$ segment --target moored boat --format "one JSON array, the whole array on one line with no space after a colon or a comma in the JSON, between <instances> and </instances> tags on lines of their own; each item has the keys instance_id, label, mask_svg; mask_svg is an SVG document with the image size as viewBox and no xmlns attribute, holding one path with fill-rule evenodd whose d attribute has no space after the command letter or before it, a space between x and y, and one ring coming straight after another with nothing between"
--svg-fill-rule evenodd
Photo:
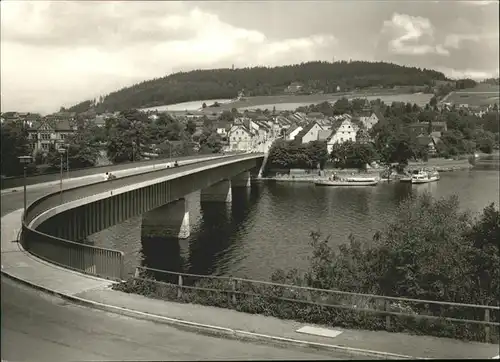
<instances>
[{"instance_id":1,"label":"moored boat","mask_svg":"<svg viewBox=\"0 0 500 362\"><path fill-rule=\"evenodd\" d=\"M365 180L361 181L361 180L357 181L347 180L331 180L317 181L316 180L315 185L320 186L371 186L376 186L378 183L378 181L374 179L366 179L366 182Z\"/></svg>"},{"instance_id":2,"label":"moored boat","mask_svg":"<svg viewBox=\"0 0 500 362\"><path fill-rule=\"evenodd\" d=\"M413 174L411 180L412 184L421 184L433 182L438 181L440 178L439 173L436 171L431 171L427 172L427 171L420 170L419 172Z\"/></svg>"},{"instance_id":3,"label":"moored boat","mask_svg":"<svg viewBox=\"0 0 500 362\"><path fill-rule=\"evenodd\" d=\"M350 182L371 182L376 181L378 180L374 177L347 177L343 180Z\"/></svg>"}]
</instances>

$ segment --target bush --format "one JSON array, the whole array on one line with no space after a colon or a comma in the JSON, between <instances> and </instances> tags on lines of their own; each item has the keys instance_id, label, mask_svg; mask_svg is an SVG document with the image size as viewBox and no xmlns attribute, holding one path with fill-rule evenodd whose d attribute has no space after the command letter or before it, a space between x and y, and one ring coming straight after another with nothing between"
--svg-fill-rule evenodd
<instances>
[{"instance_id":1,"label":"bush","mask_svg":"<svg viewBox=\"0 0 500 362\"><path fill-rule=\"evenodd\" d=\"M387 330L393 332L406 332L416 334L484 341L484 327L477 325L453 324L442 319L430 320L401 316L391 316L389 329L386 324L386 316L363 311L362 309L382 309L374 301L365 300L365 304L360 300L355 301L348 297L342 298L335 296L327 297L325 292L308 292L290 286L286 289L267 285L238 284L237 292L234 301L231 292L231 281L211 280L204 279L189 286L208 290L183 289L182 294L178 298L178 286L153 279L143 274L137 278L133 278L121 283L113 285L113 289L124 292L138 294L148 297L176 302L198 304L215 307L232 309L241 312L268 316L305 323L312 323L329 327L354 328L370 330ZM391 305L391 311L400 312L408 312L403 306ZM352 309L334 308L326 304L356 306ZM498 329L492 331L493 339L498 341ZM312 305L313 300L323 305Z\"/></svg>"}]
</instances>

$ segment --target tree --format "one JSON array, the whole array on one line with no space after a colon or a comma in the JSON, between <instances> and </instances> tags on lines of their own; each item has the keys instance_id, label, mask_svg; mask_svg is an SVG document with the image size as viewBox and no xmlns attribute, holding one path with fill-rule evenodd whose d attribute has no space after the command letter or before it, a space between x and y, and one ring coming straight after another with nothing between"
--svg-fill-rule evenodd
<instances>
[{"instance_id":1,"label":"tree","mask_svg":"<svg viewBox=\"0 0 500 362\"><path fill-rule=\"evenodd\" d=\"M113 163L117 163L129 161L136 161L141 159L141 147L148 143L150 137L149 122L145 114L136 110L121 112L117 118L109 119L106 125L108 133L107 152L110 159Z\"/></svg>"},{"instance_id":2,"label":"tree","mask_svg":"<svg viewBox=\"0 0 500 362\"><path fill-rule=\"evenodd\" d=\"M186 125L186 131L191 137L196 131L196 124L193 120L189 119Z\"/></svg>"},{"instance_id":3,"label":"tree","mask_svg":"<svg viewBox=\"0 0 500 362\"><path fill-rule=\"evenodd\" d=\"M475 298L483 304L492 305L500 300L500 276L498 272L500 269L500 243L498 237L500 234L500 214L493 203L486 207L469 232L465 235L472 246L470 254L468 256L468 263L471 267L470 272L469 279L476 294Z\"/></svg>"},{"instance_id":4,"label":"tree","mask_svg":"<svg viewBox=\"0 0 500 362\"><path fill-rule=\"evenodd\" d=\"M351 106L348 99L344 97L343 97L338 100L335 103L333 107L333 113L338 115L351 112Z\"/></svg>"},{"instance_id":5,"label":"tree","mask_svg":"<svg viewBox=\"0 0 500 362\"><path fill-rule=\"evenodd\" d=\"M366 165L371 163L376 160L377 156L374 146L370 143L357 143L350 141L348 141L341 144L335 144L330 155L336 167L345 168L351 168L366 169Z\"/></svg>"},{"instance_id":6,"label":"tree","mask_svg":"<svg viewBox=\"0 0 500 362\"><path fill-rule=\"evenodd\" d=\"M326 141L312 141L307 144L307 155L309 159L310 167L315 168L319 166L322 170L329 157L327 147Z\"/></svg>"},{"instance_id":7,"label":"tree","mask_svg":"<svg viewBox=\"0 0 500 362\"><path fill-rule=\"evenodd\" d=\"M222 140L220 136L214 129L208 128L204 128L199 140L200 149L199 153L217 153L221 151L223 147Z\"/></svg>"},{"instance_id":8,"label":"tree","mask_svg":"<svg viewBox=\"0 0 500 362\"><path fill-rule=\"evenodd\" d=\"M47 162L52 169L60 170L61 158L62 156L62 161L63 169L67 169L69 164L69 169L78 169L96 166L100 153L98 142L96 135L97 127L94 125L86 123L84 127L80 127L76 132L68 137L67 144L63 147L67 149L68 155L65 153L61 155L56 149L52 149L47 156Z\"/></svg>"},{"instance_id":9,"label":"tree","mask_svg":"<svg viewBox=\"0 0 500 362\"><path fill-rule=\"evenodd\" d=\"M375 233L370 243L363 243L350 236L348 242L335 250L328 245L328 238L322 240L318 234L313 234L311 265L304 278L308 285L314 287L419 299L436 300L475 304L494 304L500 297L499 273L500 261L498 233L500 229L500 215L493 205L488 206L477 220L473 220L470 214L461 210L456 196L435 200L427 193L416 196L412 196L401 203L395 216L384 229Z\"/></svg>"},{"instance_id":10,"label":"tree","mask_svg":"<svg viewBox=\"0 0 500 362\"><path fill-rule=\"evenodd\" d=\"M477 149L478 149L482 152L487 153L492 153L495 143L495 136L492 132L481 130L476 130L474 134L475 141Z\"/></svg>"},{"instance_id":11,"label":"tree","mask_svg":"<svg viewBox=\"0 0 500 362\"><path fill-rule=\"evenodd\" d=\"M28 147L27 131L22 123L1 124L1 172L3 175L12 176L22 174L23 170L23 166L17 157L22 156L31 155L31 152Z\"/></svg>"},{"instance_id":12,"label":"tree","mask_svg":"<svg viewBox=\"0 0 500 362\"><path fill-rule=\"evenodd\" d=\"M219 120L225 122L233 122L235 117L233 113L229 111L225 110L226 111L223 111L219 117Z\"/></svg>"},{"instance_id":13,"label":"tree","mask_svg":"<svg viewBox=\"0 0 500 362\"><path fill-rule=\"evenodd\" d=\"M434 108L435 107L437 106L437 97L435 95L430 99L429 104L430 106Z\"/></svg>"},{"instance_id":14,"label":"tree","mask_svg":"<svg viewBox=\"0 0 500 362\"><path fill-rule=\"evenodd\" d=\"M442 142L445 147L445 151L451 156L455 156L459 154L464 151L465 147L464 146L464 139L463 135L460 131L456 130L450 130L443 133L441 137Z\"/></svg>"}]
</instances>

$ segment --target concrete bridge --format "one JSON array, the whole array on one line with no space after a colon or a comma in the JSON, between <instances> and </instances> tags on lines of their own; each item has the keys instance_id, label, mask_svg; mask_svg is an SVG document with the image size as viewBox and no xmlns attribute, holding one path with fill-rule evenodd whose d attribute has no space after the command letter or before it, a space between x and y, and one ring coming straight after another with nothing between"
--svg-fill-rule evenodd
<instances>
[{"instance_id":1,"label":"concrete bridge","mask_svg":"<svg viewBox=\"0 0 500 362\"><path fill-rule=\"evenodd\" d=\"M246 154L199 162L176 168L168 168L65 190L61 193L51 194L36 201L28 207L24 220L21 241L25 249L37 256L63 266L93 274L117 279L121 277L118 264L123 262L123 253L113 250L99 248L82 243L88 236L120 223L130 218L155 210L155 218L162 217L161 232L163 236L186 238L190 235L189 211L184 196L201 189L201 202L231 202L231 189L238 187L249 187L252 175L256 176L264 158L264 154ZM154 229L158 219L149 226Z\"/></svg>"}]
</instances>

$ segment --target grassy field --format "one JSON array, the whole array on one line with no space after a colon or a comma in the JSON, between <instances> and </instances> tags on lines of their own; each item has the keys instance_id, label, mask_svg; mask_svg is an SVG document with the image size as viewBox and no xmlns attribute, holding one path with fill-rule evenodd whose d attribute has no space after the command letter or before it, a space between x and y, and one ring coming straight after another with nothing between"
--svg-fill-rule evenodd
<instances>
[{"instance_id":1,"label":"grassy field","mask_svg":"<svg viewBox=\"0 0 500 362\"><path fill-rule=\"evenodd\" d=\"M470 106L483 106L490 105L495 103L499 104L500 99L499 95L500 89L499 85L481 84L473 88L453 92L443 101L458 105L463 104L467 104Z\"/></svg>"},{"instance_id":2,"label":"grassy field","mask_svg":"<svg viewBox=\"0 0 500 362\"><path fill-rule=\"evenodd\" d=\"M233 102L224 104L217 108L206 109L205 111L209 113L236 108L240 110L249 109L256 109L256 108L272 110L274 106L278 110L294 110L298 107L321 103L326 101L333 102L343 97L351 98L366 98L371 101L379 98L387 104L394 102L405 102L415 103L422 107L431 100L432 94L415 93L413 94L404 94L388 91L379 91L371 93L345 93L325 94L303 95L287 95L265 96L247 97L243 100Z\"/></svg>"}]
</instances>

